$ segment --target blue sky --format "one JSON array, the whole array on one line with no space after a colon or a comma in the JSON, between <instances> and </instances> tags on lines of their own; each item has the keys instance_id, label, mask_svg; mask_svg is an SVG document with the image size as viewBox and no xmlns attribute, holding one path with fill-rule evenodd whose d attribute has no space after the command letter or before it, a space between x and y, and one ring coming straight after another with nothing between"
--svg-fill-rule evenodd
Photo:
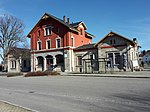
<instances>
[{"instance_id":1,"label":"blue sky","mask_svg":"<svg viewBox=\"0 0 150 112\"><path fill-rule=\"evenodd\" d=\"M65 14L65 16L70 18L71 22L84 21L88 29L86 30L97 37L93 39L93 43L96 43L108 33L111 31L113 31L119 34L131 39L137 37L138 41L142 47L141 50L145 49L146 50L150 49L150 0L0 0L0 15L3 15L5 13L10 14L24 21L25 26L26 26L24 35L25 34L26 36L28 33L40 18L45 12L49 13L59 18L62 18Z\"/></svg>"}]
</instances>

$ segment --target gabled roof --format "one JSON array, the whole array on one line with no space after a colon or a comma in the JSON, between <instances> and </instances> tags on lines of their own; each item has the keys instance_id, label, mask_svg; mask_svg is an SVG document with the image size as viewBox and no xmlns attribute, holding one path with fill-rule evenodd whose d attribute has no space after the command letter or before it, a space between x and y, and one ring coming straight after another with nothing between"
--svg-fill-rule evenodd
<instances>
[{"instance_id":1,"label":"gabled roof","mask_svg":"<svg viewBox=\"0 0 150 112\"><path fill-rule=\"evenodd\" d=\"M95 38L95 36L85 31L85 35L89 36L90 37Z\"/></svg>"},{"instance_id":2,"label":"gabled roof","mask_svg":"<svg viewBox=\"0 0 150 112\"><path fill-rule=\"evenodd\" d=\"M86 31L87 28L83 21L79 21L81 22L78 22L70 24L72 26L75 28L76 28L80 25L82 24Z\"/></svg>"},{"instance_id":3,"label":"gabled roof","mask_svg":"<svg viewBox=\"0 0 150 112\"><path fill-rule=\"evenodd\" d=\"M86 31L87 28L83 21L79 21L81 22L78 22L70 24L72 26L75 28L77 28L81 23L84 27ZM95 36L85 31L85 35L91 37L91 38L95 38Z\"/></svg>"},{"instance_id":4,"label":"gabled roof","mask_svg":"<svg viewBox=\"0 0 150 112\"><path fill-rule=\"evenodd\" d=\"M28 54L29 56L30 52L30 49L24 48L11 47L9 50L10 51L6 54L9 55L9 54L12 55L17 55Z\"/></svg>"},{"instance_id":5,"label":"gabled roof","mask_svg":"<svg viewBox=\"0 0 150 112\"><path fill-rule=\"evenodd\" d=\"M40 22L44 19L46 19L50 17L59 22L70 29L71 30L78 32L80 31L78 30L67 23L60 19L50 14L46 13L45 13L37 23L32 29L27 36L28 37L30 37L30 35L36 26L38 26Z\"/></svg>"},{"instance_id":6,"label":"gabled roof","mask_svg":"<svg viewBox=\"0 0 150 112\"><path fill-rule=\"evenodd\" d=\"M81 46L80 46L74 49L75 51L80 50L93 49L94 47L95 49L94 44L86 44Z\"/></svg>"},{"instance_id":7,"label":"gabled roof","mask_svg":"<svg viewBox=\"0 0 150 112\"><path fill-rule=\"evenodd\" d=\"M123 36L111 31L110 33L109 33L98 42L93 46L97 46L97 45L105 40L105 38L115 35L120 37L126 40L132 44L130 45L133 45L134 47L135 43L133 41Z\"/></svg>"},{"instance_id":8,"label":"gabled roof","mask_svg":"<svg viewBox=\"0 0 150 112\"><path fill-rule=\"evenodd\" d=\"M70 29L71 30L76 32L80 32L79 31L75 26L80 24L84 24L82 25L86 28L85 24L83 23L85 22L80 21L82 22L78 22L73 24L69 24L58 18L50 14L46 13L40 18L40 19L37 23L32 29L27 36L28 37L30 37L30 35L33 31L36 26L38 26L43 19L52 18L57 21L59 22ZM92 35L88 35L93 38L95 36Z\"/></svg>"}]
</instances>

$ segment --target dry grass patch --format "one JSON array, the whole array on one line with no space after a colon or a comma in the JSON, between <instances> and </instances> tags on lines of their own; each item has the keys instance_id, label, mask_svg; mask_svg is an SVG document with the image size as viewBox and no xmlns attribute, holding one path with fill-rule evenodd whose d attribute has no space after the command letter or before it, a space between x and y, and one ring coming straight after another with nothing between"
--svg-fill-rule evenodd
<instances>
[{"instance_id":1,"label":"dry grass patch","mask_svg":"<svg viewBox=\"0 0 150 112\"><path fill-rule=\"evenodd\" d=\"M21 73L7 73L7 77L11 77L20 76L24 75Z\"/></svg>"}]
</instances>

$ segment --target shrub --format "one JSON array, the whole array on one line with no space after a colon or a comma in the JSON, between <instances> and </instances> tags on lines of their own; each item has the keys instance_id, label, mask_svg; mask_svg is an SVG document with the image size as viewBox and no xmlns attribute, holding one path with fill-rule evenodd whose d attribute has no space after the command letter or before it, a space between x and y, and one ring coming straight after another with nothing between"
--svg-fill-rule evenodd
<instances>
[{"instance_id":1,"label":"shrub","mask_svg":"<svg viewBox=\"0 0 150 112\"><path fill-rule=\"evenodd\" d=\"M60 75L60 73L56 71L52 71L50 72L48 71L46 72L48 76L52 75L52 76L56 75Z\"/></svg>"},{"instance_id":2,"label":"shrub","mask_svg":"<svg viewBox=\"0 0 150 112\"><path fill-rule=\"evenodd\" d=\"M38 76L46 76L48 75L44 72L38 71L36 72L30 72L26 74L25 73L25 77Z\"/></svg>"},{"instance_id":3,"label":"shrub","mask_svg":"<svg viewBox=\"0 0 150 112\"><path fill-rule=\"evenodd\" d=\"M26 74L25 73L25 77L29 77L40 76L46 76L55 75L59 75L61 74L56 71L49 72L49 71L44 72L38 71L36 72L30 72Z\"/></svg>"}]
</instances>

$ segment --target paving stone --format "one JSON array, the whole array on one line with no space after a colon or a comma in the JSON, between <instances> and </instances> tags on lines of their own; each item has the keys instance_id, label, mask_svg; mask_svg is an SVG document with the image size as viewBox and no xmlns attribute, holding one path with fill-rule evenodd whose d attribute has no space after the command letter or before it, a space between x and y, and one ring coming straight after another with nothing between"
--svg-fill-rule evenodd
<instances>
[{"instance_id":1,"label":"paving stone","mask_svg":"<svg viewBox=\"0 0 150 112\"><path fill-rule=\"evenodd\" d=\"M30 110L28 110L24 108L17 106L4 102L0 101L0 112L33 112Z\"/></svg>"}]
</instances>

